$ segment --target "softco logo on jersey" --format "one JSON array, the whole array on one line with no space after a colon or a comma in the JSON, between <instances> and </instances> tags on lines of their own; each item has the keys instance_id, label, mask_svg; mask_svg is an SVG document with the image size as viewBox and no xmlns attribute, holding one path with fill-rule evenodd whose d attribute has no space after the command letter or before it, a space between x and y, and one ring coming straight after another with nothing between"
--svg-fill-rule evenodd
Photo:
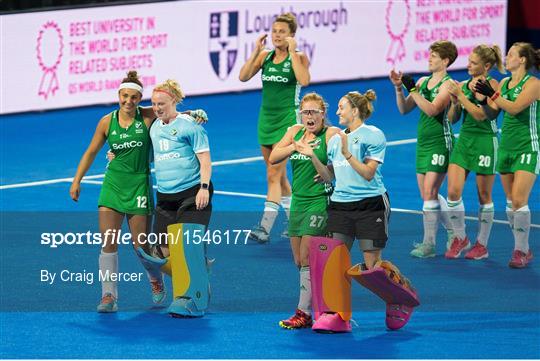
<instances>
[{"instance_id":1,"label":"softco logo on jersey","mask_svg":"<svg viewBox=\"0 0 540 361\"><path fill-rule=\"evenodd\" d=\"M349 161L345 160L340 160L342 161L335 161L331 164L335 167L333 168L342 167L350 167L350 165Z\"/></svg>"},{"instance_id":2,"label":"softco logo on jersey","mask_svg":"<svg viewBox=\"0 0 540 361\"><path fill-rule=\"evenodd\" d=\"M221 80L225 80L231 72L237 59L238 51L238 11L226 11L222 12L214 12L210 14L210 22L209 27L210 33L209 38L209 53L212 66L215 73Z\"/></svg>"},{"instance_id":3,"label":"softco logo on jersey","mask_svg":"<svg viewBox=\"0 0 540 361\"><path fill-rule=\"evenodd\" d=\"M303 154L299 153L294 153L296 154L291 155L289 159L292 160L304 160L311 161L311 158Z\"/></svg>"},{"instance_id":4,"label":"softco logo on jersey","mask_svg":"<svg viewBox=\"0 0 540 361\"><path fill-rule=\"evenodd\" d=\"M161 155L155 156L155 161L157 162L165 160L175 159L179 159L180 158L180 154L176 152L171 152L173 153L168 153Z\"/></svg>"},{"instance_id":5,"label":"softco logo on jersey","mask_svg":"<svg viewBox=\"0 0 540 361\"><path fill-rule=\"evenodd\" d=\"M285 77L282 76L270 75L271 76L265 75L263 73L262 78L263 81L276 82L288 83L289 79Z\"/></svg>"},{"instance_id":6,"label":"softco logo on jersey","mask_svg":"<svg viewBox=\"0 0 540 361\"><path fill-rule=\"evenodd\" d=\"M142 141L138 141L132 140L134 141L128 141L118 144L114 143L112 144L112 148L115 150L128 149L132 148L141 147L143 146L143 142Z\"/></svg>"}]
</instances>

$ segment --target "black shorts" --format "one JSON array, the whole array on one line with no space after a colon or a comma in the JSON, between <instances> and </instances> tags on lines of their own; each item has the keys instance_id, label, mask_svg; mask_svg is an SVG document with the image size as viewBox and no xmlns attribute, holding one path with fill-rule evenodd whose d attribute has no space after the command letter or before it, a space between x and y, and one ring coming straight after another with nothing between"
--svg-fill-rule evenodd
<instances>
[{"instance_id":1,"label":"black shorts","mask_svg":"<svg viewBox=\"0 0 540 361\"><path fill-rule=\"evenodd\" d=\"M157 202L155 210L155 215L154 219L153 232L157 234L167 233L167 226L171 224L180 223L188 223L201 224L208 227L212 210L212 206L211 202L214 189L212 183L209 184L209 204L202 210L196 210L195 199L196 195L200 188L200 184L178 193L168 194L157 192Z\"/></svg>"},{"instance_id":2,"label":"black shorts","mask_svg":"<svg viewBox=\"0 0 540 361\"><path fill-rule=\"evenodd\" d=\"M378 248L384 248L388 237L388 225L390 214L390 204L388 194L364 199L360 201L350 202L336 202L330 201L328 209L328 222L327 229L329 233L340 233L358 239L366 239L373 240L373 245Z\"/></svg>"}]
</instances>

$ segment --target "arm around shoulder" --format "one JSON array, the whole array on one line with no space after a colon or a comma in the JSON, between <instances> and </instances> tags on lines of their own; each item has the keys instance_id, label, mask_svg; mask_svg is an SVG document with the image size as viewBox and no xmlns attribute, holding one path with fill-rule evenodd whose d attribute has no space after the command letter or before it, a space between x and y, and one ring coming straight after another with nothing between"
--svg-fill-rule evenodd
<instances>
[{"instance_id":1,"label":"arm around shoulder","mask_svg":"<svg viewBox=\"0 0 540 361\"><path fill-rule=\"evenodd\" d=\"M152 108L153 107L147 106L140 108L141 114L148 129L150 127L155 119L156 119L156 116Z\"/></svg>"}]
</instances>

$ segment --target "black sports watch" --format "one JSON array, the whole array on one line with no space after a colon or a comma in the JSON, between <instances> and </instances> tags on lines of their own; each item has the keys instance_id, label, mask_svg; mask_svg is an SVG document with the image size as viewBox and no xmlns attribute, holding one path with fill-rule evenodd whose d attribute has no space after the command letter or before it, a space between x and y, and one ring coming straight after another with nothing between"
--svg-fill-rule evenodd
<instances>
[{"instance_id":1,"label":"black sports watch","mask_svg":"<svg viewBox=\"0 0 540 361\"><path fill-rule=\"evenodd\" d=\"M203 189L208 190L209 188L209 184L207 183L201 183L201 189Z\"/></svg>"}]
</instances>

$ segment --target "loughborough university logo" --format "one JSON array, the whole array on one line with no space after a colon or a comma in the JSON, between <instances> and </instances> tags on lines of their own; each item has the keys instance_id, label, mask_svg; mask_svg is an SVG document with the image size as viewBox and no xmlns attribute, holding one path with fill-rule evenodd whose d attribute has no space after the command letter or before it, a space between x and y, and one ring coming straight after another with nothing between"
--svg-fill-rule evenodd
<instances>
[{"instance_id":1,"label":"loughborough university logo","mask_svg":"<svg viewBox=\"0 0 540 361\"><path fill-rule=\"evenodd\" d=\"M225 80L232 70L237 58L238 52L238 11L232 11L230 12L215 12L210 14L210 25L209 53L212 66L214 71L221 80Z\"/></svg>"}]
</instances>

